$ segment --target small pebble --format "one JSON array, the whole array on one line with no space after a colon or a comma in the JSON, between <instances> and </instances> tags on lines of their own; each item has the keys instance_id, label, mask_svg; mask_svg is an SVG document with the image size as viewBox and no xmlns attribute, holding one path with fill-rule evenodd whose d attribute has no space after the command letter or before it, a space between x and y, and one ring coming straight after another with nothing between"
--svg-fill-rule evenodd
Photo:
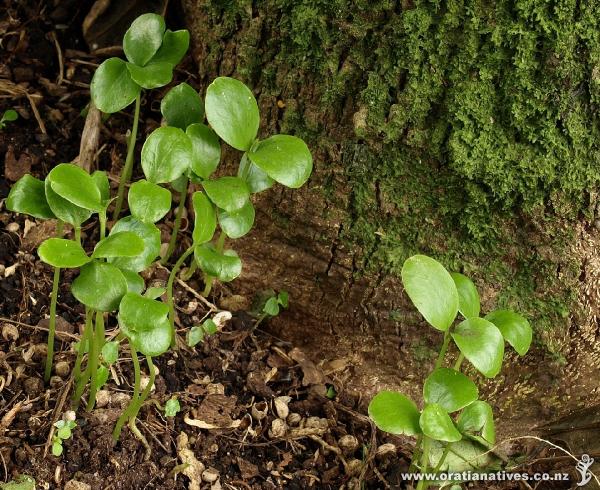
<instances>
[{"instance_id":1,"label":"small pebble","mask_svg":"<svg viewBox=\"0 0 600 490\"><path fill-rule=\"evenodd\" d=\"M287 426L284 420L280 419L274 419L272 422L271 427L268 432L269 437L273 439L277 438L281 438L285 436L287 430Z\"/></svg>"},{"instance_id":2,"label":"small pebble","mask_svg":"<svg viewBox=\"0 0 600 490\"><path fill-rule=\"evenodd\" d=\"M288 415L287 419L287 423L291 426L298 426L302 420L302 416L297 413L293 412Z\"/></svg>"},{"instance_id":3,"label":"small pebble","mask_svg":"<svg viewBox=\"0 0 600 490\"><path fill-rule=\"evenodd\" d=\"M34 377L30 377L25 380L23 384L24 390L27 395L31 397L35 397L39 395L43 390L43 382L41 379Z\"/></svg>"},{"instance_id":4,"label":"small pebble","mask_svg":"<svg viewBox=\"0 0 600 490\"><path fill-rule=\"evenodd\" d=\"M208 468L202 472L202 480L205 482L209 483L213 483L219 479L219 473L216 469L212 468Z\"/></svg>"},{"instance_id":5,"label":"small pebble","mask_svg":"<svg viewBox=\"0 0 600 490\"><path fill-rule=\"evenodd\" d=\"M4 323L3 325L2 323L2 336L5 341L14 341L18 340L19 336L19 332L16 326L12 324L8 323Z\"/></svg>"},{"instance_id":6,"label":"small pebble","mask_svg":"<svg viewBox=\"0 0 600 490\"><path fill-rule=\"evenodd\" d=\"M99 390L96 395L96 407L99 408L103 408L107 406L110 402L111 400L111 395L109 391L107 390Z\"/></svg>"},{"instance_id":7,"label":"small pebble","mask_svg":"<svg viewBox=\"0 0 600 490\"><path fill-rule=\"evenodd\" d=\"M276 412L279 418L284 419L284 420L288 417L289 413L289 409L288 405L292 398L288 396L280 396L275 398L274 403Z\"/></svg>"},{"instance_id":8,"label":"small pebble","mask_svg":"<svg viewBox=\"0 0 600 490\"><path fill-rule=\"evenodd\" d=\"M11 222L6 226L6 230L9 232L16 233L20 228L20 227L19 223L15 222Z\"/></svg>"},{"instance_id":9,"label":"small pebble","mask_svg":"<svg viewBox=\"0 0 600 490\"><path fill-rule=\"evenodd\" d=\"M64 489L65 490L91 490L91 486L89 484L75 480L71 480L65 484Z\"/></svg>"},{"instance_id":10,"label":"small pebble","mask_svg":"<svg viewBox=\"0 0 600 490\"><path fill-rule=\"evenodd\" d=\"M379 446L378 447L376 451L376 457L384 457L388 455L391 455L396 453L396 447L394 444L390 443L386 443Z\"/></svg>"},{"instance_id":11,"label":"small pebble","mask_svg":"<svg viewBox=\"0 0 600 490\"><path fill-rule=\"evenodd\" d=\"M346 469L348 475L351 476L357 476L361 471L363 466L363 462L357 459L352 459L348 461Z\"/></svg>"},{"instance_id":12,"label":"small pebble","mask_svg":"<svg viewBox=\"0 0 600 490\"><path fill-rule=\"evenodd\" d=\"M345 435L340 438L338 442L338 446L344 453L349 454L354 452L358 447L359 443L356 437L352 435Z\"/></svg>"},{"instance_id":13,"label":"small pebble","mask_svg":"<svg viewBox=\"0 0 600 490\"><path fill-rule=\"evenodd\" d=\"M60 361L55 364L55 368L54 369L56 374L62 378L64 378L68 376L70 372L70 365L68 362L64 361Z\"/></svg>"}]
</instances>

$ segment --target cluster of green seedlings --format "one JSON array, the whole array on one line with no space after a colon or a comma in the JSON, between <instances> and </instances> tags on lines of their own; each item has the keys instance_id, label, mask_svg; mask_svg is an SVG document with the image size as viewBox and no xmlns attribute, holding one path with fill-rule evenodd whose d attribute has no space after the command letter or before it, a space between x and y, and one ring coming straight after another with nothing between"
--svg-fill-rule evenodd
<instances>
[{"instance_id":1,"label":"cluster of green seedlings","mask_svg":"<svg viewBox=\"0 0 600 490\"><path fill-rule=\"evenodd\" d=\"M126 421L134 434L144 441L135 424L136 415L151 392L156 373L152 359L176 347L173 285L178 271L193 253L193 260L187 271L188 277L198 269L204 274L204 295L208 295L215 280L229 282L241 275L242 263L235 251L225 247L226 239L237 239L248 233L254 224L255 212L250 195L269 189L275 182L297 189L308 180L312 170L312 156L305 143L295 136L275 135L262 140L257 139L260 119L257 102L249 88L235 78L219 77L208 86L204 101L190 85L182 83L169 90L161 102L161 111L166 124L148 135L141 152L141 165L145 178L131 184L127 196L130 215L120 218L126 188L132 173L142 91L164 86L171 82L174 68L188 49L189 35L186 30L166 31L163 17L146 13L134 21L124 36L123 47L127 60L111 57L98 67L91 84L92 102L104 113L115 113L135 102L133 125L116 198L111 197L108 176L102 171L88 173L77 165L62 163L54 167L43 182L27 174L13 186L6 202L7 209L39 218L58 220L57 237L46 240L37 249L41 260L54 267L45 379L50 380L54 348L56 308L61 270L79 268L79 274L71 284L71 293L85 308L85 323L73 371L75 385L73 400L75 409L88 386L87 410L94 408L97 392L108 379L111 365L118 360L120 342L127 341L132 356L135 380L133 397L114 427L113 437L117 440ZM141 273L149 268L161 253L160 232L156 225L171 209L172 189L179 193L179 204L168 249L161 259L165 265L174 251L190 184L201 188L191 195L194 218L192 243L173 265L165 288L147 287ZM213 177L221 159L221 140L242 153L237 176ZM82 225L97 213L99 239L91 252L83 248L81 238ZM192 329L187 334L188 345L193 346L218 329L211 319ZM117 312L119 331L108 340L105 331L105 314ZM143 390L138 353L145 357L150 380ZM267 314L273 314L280 305L287 306L287 294L281 295L269 305ZM64 224L72 225L74 232L73 240L62 238ZM114 200L113 226L107 229L107 211ZM176 400L166 403L170 413L177 413Z\"/></svg>"},{"instance_id":2,"label":"cluster of green seedlings","mask_svg":"<svg viewBox=\"0 0 600 490\"><path fill-rule=\"evenodd\" d=\"M438 445L442 449L432 473L441 469L453 445L465 438L489 448L495 443L495 428L492 409L488 403L479 399L479 392L475 383L460 370L465 357L484 377L493 378L499 374L504 356L504 344L506 340L521 357L528 351L532 340L532 330L528 321L522 316L510 310L496 310L487 314L484 318L480 318L480 299L476 287L469 278L459 273L450 273L437 261L427 256L417 255L406 260L402 269L402 282L411 301L429 324L444 333L443 342L432 373L426 379L423 386L424 409L420 411L412 400L401 393L390 391L381 391L371 400L368 413L379 429L392 434L402 434L418 437L411 463L411 470L418 467L422 474L430 470L432 462L432 444ZM459 356L452 367L442 367L451 339L459 350ZM426 490L430 482L420 480L416 490ZM459 311L464 320L454 326ZM454 420L451 415L458 412Z\"/></svg>"}]
</instances>

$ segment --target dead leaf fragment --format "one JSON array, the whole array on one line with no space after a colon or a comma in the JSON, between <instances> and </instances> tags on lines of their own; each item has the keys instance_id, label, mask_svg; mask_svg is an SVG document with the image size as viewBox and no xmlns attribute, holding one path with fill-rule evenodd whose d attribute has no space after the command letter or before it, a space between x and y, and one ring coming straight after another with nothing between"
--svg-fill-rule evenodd
<instances>
[{"instance_id":1,"label":"dead leaf fragment","mask_svg":"<svg viewBox=\"0 0 600 490\"><path fill-rule=\"evenodd\" d=\"M295 348L290 351L288 355L299 364L303 372L303 376L302 385L305 386L320 384L325 383L325 377L322 371L311 361L307 357L300 349Z\"/></svg>"},{"instance_id":2,"label":"dead leaf fragment","mask_svg":"<svg viewBox=\"0 0 600 490\"><path fill-rule=\"evenodd\" d=\"M185 466L182 472L184 475L190 479L189 490L200 490L202 481L202 473L204 472L205 468L204 464L195 457L194 452L190 449L188 436L185 432L181 432L178 436L176 441L177 447L177 453L181 463Z\"/></svg>"}]
</instances>

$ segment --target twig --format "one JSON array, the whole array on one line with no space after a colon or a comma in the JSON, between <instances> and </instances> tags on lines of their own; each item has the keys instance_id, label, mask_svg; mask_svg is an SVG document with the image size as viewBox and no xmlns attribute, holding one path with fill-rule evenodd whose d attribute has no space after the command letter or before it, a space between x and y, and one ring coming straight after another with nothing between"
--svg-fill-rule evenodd
<instances>
[{"instance_id":1,"label":"twig","mask_svg":"<svg viewBox=\"0 0 600 490\"><path fill-rule=\"evenodd\" d=\"M62 85L64 77L64 64L63 59L62 50L58 41L55 31L51 31L50 36L54 43L57 53L59 65L59 75L57 81L57 85Z\"/></svg>"}]
</instances>

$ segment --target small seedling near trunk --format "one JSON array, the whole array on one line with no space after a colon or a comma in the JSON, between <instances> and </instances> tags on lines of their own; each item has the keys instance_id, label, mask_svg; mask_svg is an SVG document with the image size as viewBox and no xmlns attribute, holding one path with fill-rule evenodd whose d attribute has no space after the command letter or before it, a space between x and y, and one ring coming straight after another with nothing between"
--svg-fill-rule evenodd
<instances>
[{"instance_id":1,"label":"small seedling near trunk","mask_svg":"<svg viewBox=\"0 0 600 490\"><path fill-rule=\"evenodd\" d=\"M531 344L532 330L527 320L517 313L509 310L496 310L481 319L479 294L470 279L459 273L450 274L440 263L427 256L417 255L406 260L402 270L402 280L406 291L415 306L429 324L436 329L444 332L444 338L433 372L426 378L423 388L424 408L420 411L412 400L401 393L390 391L382 391L375 396L369 406L369 415L381 430L394 434L403 434L416 437L417 441L410 468L418 467L422 474L430 470L434 473L440 470L454 444L463 440L472 441L488 449L495 443L495 432L492 408L488 403L479 399L478 388L472 380L460 371L465 358L485 377L493 379L500 371L504 354L504 342L508 342L520 355L525 355ZM455 344L459 352L458 358L452 367L442 366L451 341ZM432 453L432 444L442 446L441 454L433 468ZM419 481L417 490L426 489L431 482ZM464 319L455 326L456 317L459 311Z\"/></svg>"}]
</instances>

